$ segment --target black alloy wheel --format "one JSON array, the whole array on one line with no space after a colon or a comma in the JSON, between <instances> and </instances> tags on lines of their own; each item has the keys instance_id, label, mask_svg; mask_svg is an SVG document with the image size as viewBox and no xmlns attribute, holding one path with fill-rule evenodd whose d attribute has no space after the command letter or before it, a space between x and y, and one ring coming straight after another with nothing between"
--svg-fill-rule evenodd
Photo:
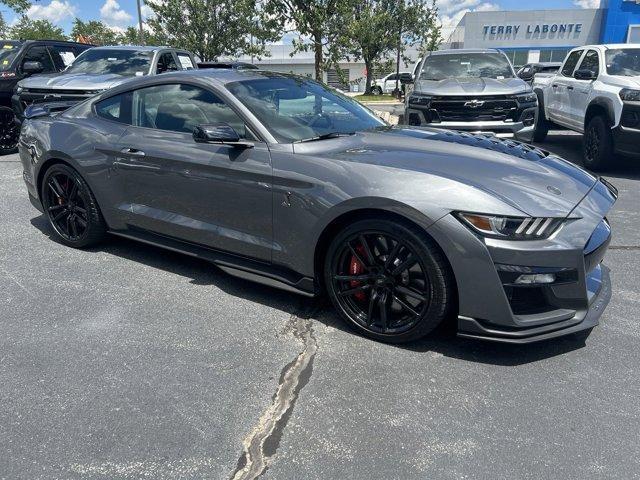
<instances>
[{"instance_id":1,"label":"black alloy wheel","mask_svg":"<svg viewBox=\"0 0 640 480\"><path fill-rule=\"evenodd\" d=\"M105 227L94 197L88 186L76 171L64 164L56 164L46 171L43 181L41 197L44 208L50 223L59 239L67 245L75 247L84 247L98 242L104 236Z\"/></svg>"},{"instance_id":2,"label":"black alloy wheel","mask_svg":"<svg viewBox=\"0 0 640 480\"><path fill-rule=\"evenodd\" d=\"M16 152L19 138L20 130L19 126L15 120L15 115L12 109L7 107L0 107L0 155L4 155Z\"/></svg>"},{"instance_id":3,"label":"black alloy wheel","mask_svg":"<svg viewBox=\"0 0 640 480\"><path fill-rule=\"evenodd\" d=\"M451 277L445 261L440 251L426 235L416 229L386 220L363 220L351 226L335 239L329 250L325 268L325 282L333 304L350 325L366 335L380 340L397 343L418 339L435 329L446 317L451 305Z\"/></svg>"}]
</instances>

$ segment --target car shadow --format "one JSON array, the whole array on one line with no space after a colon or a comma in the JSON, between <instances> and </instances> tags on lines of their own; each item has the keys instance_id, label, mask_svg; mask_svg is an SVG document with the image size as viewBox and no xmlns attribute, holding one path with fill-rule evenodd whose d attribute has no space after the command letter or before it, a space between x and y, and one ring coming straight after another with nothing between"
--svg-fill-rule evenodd
<instances>
[{"instance_id":1,"label":"car shadow","mask_svg":"<svg viewBox=\"0 0 640 480\"><path fill-rule=\"evenodd\" d=\"M186 255L115 236L109 236L106 241L84 251L106 253L185 277L194 285L212 285L232 296L305 318L351 335L358 335L343 322L325 297L309 298L235 277L224 272L214 265L203 260ZM459 338L449 329L443 329L425 339L410 343L397 345L385 344L389 347L408 350L420 353L435 352L454 359L500 366L516 366L535 362L570 352L584 347L588 333L576 334L560 338L527 345L511 345ZM57 240L44 214L31 219L31 224L53 241Z\"/></svg>"}]
</instances>

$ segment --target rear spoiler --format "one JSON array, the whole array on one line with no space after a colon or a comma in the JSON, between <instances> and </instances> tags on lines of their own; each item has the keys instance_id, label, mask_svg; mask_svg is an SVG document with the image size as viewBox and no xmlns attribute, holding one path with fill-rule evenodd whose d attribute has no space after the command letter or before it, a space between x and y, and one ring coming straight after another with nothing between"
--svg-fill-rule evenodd
<instances>
[{"instance_id":1,"label":"rear spoiler","mask_svg":"<svg viewBox=\"0 0 640 480\"><path fill-rule=\"evenodd\" d=\"M63 101L61 102L41 103L29 105L24 112L24 117L28 119L46 116L51 116L58 114L81 102L79 101Z\"/></svg>"}]
</instances>

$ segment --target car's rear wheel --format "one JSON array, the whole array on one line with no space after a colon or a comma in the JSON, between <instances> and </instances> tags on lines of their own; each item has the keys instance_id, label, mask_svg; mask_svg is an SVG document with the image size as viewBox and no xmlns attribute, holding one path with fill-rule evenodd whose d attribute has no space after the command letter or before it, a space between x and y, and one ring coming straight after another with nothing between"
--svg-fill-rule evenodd
<instances>
[{"instance_id":1,"label":"car's rear wheel","mask_svg":"<svg viewBox=\"0 0 640 480\"><path fill-rule=\"evenodd\" d=\"M73 169L63 164L55 164L46 171L43 179L41 196L44 210L57 238L63 243L71 247L80 248L96 244L104 238L106 230L104 221L100 213L98 205L89 187L79 174Z\"/></svg>"},{"instance_id":2,"label":"car's rear wheel","mask_svg":"<svg viewBox=\"0 0 640 480\"><path fill-rule=\"evenodd\" d=\"M585 167L591 170L598 171L604 170L611 164L613 156L613 139L610 127L604 117L599 114L590 119L586 127L583 139L583 162Z\"/></svg>"},{"instance_id":3,"label":"car's rear wheel","mask_svg":"<svg viewBox=\"0 0 640 480\"><path fill-rule=\"evenodd\" d=\"M328 250L324 265L325 283L330 299L340 314L352 328L365 335L381 341L400 343L419 339L436 329L447 317L453 302L453 280L447 263L439 249L429 237L418 229L402 223L384 219L367 219L352 224L335 237Z\"/></svg>"},{"instance_id":4,"label":"car's rear wheel","mask_svg":"<svg viewBox=\"0 0 640 480\"><path fill-rule=\"evenodd\" d=\"M15 120L15 115L12 109L8 107L0 107L0 155L4 155L14 153L17 151L20 129Z\"/></svg>"},{"instance_id":5,"label":"car's rear wheel","mask_svg":"<svg viewBox=\"0 0 640 480\"><path fill-rule=\"evenodd\" d=\"M380 95L384 92L382 92L382 88L378 86L375 86L374 88L373 86L371 91L373 95Z\"/></svg>"}]
</instances>

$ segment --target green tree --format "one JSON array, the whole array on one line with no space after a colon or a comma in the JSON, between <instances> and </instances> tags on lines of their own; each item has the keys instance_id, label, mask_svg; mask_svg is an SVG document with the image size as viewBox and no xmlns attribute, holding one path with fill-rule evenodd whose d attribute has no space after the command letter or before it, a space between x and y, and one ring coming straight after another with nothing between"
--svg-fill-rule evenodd
<instances>
[{"instance_id":1,"label":"green tree","mask_svg":"<svg viewBox=\"0 0 640 480\"><path fill-rule=\"evenodd\" d=\"M375 67L385 63L389 65L392 54L396 54L406 62L410 61L405 55L407 47L419 45L422 49L426 43L427 48L436 49L440 42L440 29L437 19L437 9L434 2L429 4L423 0L360 0L353 10L352 20L348 23L342 31L341 43L346 45L345 52L356 60L362 60L365 64L367 72L365 93L370 94Z\"/></svg>"},{"instance_id":2,"label":"green tree","mask_svg":"<svg viewBox=\"0 0 640 480\"><path fill-rule=\"evenodd\" d=\"M0 3L5 5L16 12L21 13L27 10L31 4L31 0L1 0Z\"/></svg>"},{"instance_id":3,"label":"green tree","mask_svg":"<svg viewBox=\"0 0 640 480\"><path fill-rule=\"evenodd\" d=\"M102 22L97 20L92 20L85 22L78 18L75 18L71 32L71 38L74 40L89 43L101 46L104 45L114 45L119 43L119 34Z\"/></svg>"},{"instance_id":4,"label":"green tree","mask_svg":"<svg viewBox=\"0 0 640 480\"><path fill-rule=\"evenodd\" d=\"M279 37L279 22L266 16L259 3L254 0L146 0L146 5L152 9L153 15L146 20L154 33L166 39L169 44L192 51L204 60L215 60L222 56L237 57L243 54L254 55L259 57L268 55L264 43L275 40Z\"/></svg>"},{"instance_id":5,"label":"green tree","mask_svg":"<svg viewBox=\"0 0 640 480\"><path fill-rule=\"evenodd\" d=\"M11 38L28 40L31 39L43 39L64 40L68 39L62 28L55 26L47 20L32 20L23 15L18 22L9 29L9 35Z\"/></svg>"},{"instance_id":6,"label":"green tree","mask_svg":"<svg viewBox=\"0 0 640 480\"><path fill-rule=\"evenodd\" d=\"M119 43L125 45L136 45L140 44L140 37L139 28L130 25L118 38ZM170 42L161 32L159 33L145 29L144 32L144 36L143 40L145 45L151 45L155 46L166 45Z\"/></svg>"},{"instance_id":7,"label":"green tree","mask_svg":"<svg viewBox=\"0 0 640 480\"><path fill-rule=\"evenodd\" d=\"M0 12L0 38L7 38L8 36L9 29L3 15Z\"/></svg>"},{"instance_id":8,"label":"green tree","mask_svg":"<svg viewBox=\"0 0 640 480\"><path fill-rule=\"evenodd\" d=\"M265 9L272 18L278 18L282 26L298 34L298 38L293 43L294 49L292 55L298 52L310 50L314 52L314 59L315 79L322 80L323 71L332 65L336 66L343 50L343 30L353 13L356 0L265 0Z\"/></svg>"}]
</instances>

